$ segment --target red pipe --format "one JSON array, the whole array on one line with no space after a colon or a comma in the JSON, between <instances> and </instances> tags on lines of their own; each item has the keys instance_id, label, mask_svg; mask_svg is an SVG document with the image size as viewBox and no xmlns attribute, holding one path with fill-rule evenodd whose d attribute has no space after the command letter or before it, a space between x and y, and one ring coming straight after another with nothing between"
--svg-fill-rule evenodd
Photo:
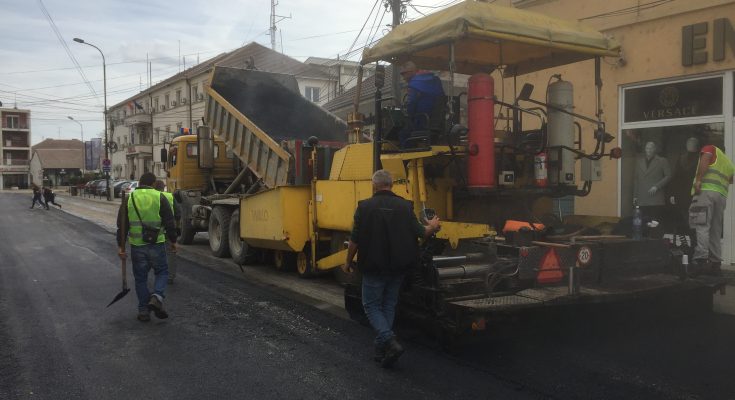
<instances>
[{"instance_id":1,"label":"red pipe","mask_svg":"<svg viewBox=\"0 0 735 400\"><path fill-rule=\"evenodd\" d=\"M468 137L469 150L468 163L468 187L473 188L488 189L496 186L495 163L494 126L494 80L489 74L476 74L469 78L468 99L468 126L469 130Z\"/></svg>"}]
</instances>

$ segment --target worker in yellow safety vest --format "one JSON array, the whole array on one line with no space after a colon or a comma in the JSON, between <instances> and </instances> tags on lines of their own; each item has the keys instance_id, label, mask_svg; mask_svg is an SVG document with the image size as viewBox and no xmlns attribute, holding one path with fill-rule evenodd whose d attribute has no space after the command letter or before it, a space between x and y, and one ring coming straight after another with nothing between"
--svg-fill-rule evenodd
<instances>
[{"instance_id":1,"label":"worker in yellow safety vest","mask_svg":"<svg viewBox=\"0 0 735 400\"><path fill-rule=\"evenodd\" d=\"M152 173L145 173L140 177L138 187L129 195L127 201L123 201L118 214L118 225L117 236L119 256L124 261L127 257L126 250L124 246L125 240L129 237L131 258L136 291L138 299L138 320L144 322L150 321L150 312L154 313L158 319L168 318L168 314L164 309L163 304L168 275L168 265L165 248L165 244L167 237L173 252L175 252L177 235L172 209L167 198L161 193L152 187L156 180L156 176ZM153 268L155 275L153 294L148 289L148 273Z\"/></svg>"},{"instance_id":2,"label":"worker in yellow safety vest","mask_svg":"<svg viewBox=\"0 0 735 400\"><path fill-rule=\"evenodd\" d=\"M179 207L175 201L172 193L165 191L165 182L159 179L154 184L154 188L163 194L166 198L171 206L175 221L177 225L177 235L180 229L178 225L180 216ZM176 252L167 248L167 257L169 269L169 274L167 282L169 284L173 284L176 277L178 263L176 257Z\"/></svg>"},{"instance_id":3,"label":"worker in yellow safety vest","mask_svg":"<svg viewBox=\"0 0 735 400\"><path fill-rule=\"evenodd\" d=\"M726 203L729 187L732 183L735 169L731 161L722 150L712 145L706 145L701 149L699 161L691 192L693 196L689 211L689 226L696 231L696 246L694 254L694 267L692 271L694 275L703 273L721 276L722 248L721 241Z\"/></svg>"}]
</instances>

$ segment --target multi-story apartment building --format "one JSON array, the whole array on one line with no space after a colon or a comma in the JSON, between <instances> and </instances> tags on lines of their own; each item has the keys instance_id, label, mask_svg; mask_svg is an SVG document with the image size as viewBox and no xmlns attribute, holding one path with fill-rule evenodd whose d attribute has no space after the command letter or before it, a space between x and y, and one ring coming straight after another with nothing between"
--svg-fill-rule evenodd
<instances>
[{"instance_id":1,"label":"multi-story apartment building","mask_svg":"<svg viewBox=\"0 0 735 400\"><path fill-rule=\"evenodd\" d=\"M112 132L110 136L112 169L111 176L115 178L137 179L144 172L152 172L162 178L166 176L160 161L160 149L175 135L186 131L195 132L197 127L201 124L205 109L205 89L208 83L209 75L214 65L242 68L250 68L271 72L294 75L298 83L301 93L318 103L321 97L313 88L317 88L320 93L328 92L334 98L335 82L329 74L314 66L303 63L254 42L228 53L224 53L175 75L124 101L110 107L108 113Z\"/></svg>"},{"instance_id":2,"label":"multi-story apartment building","mask_svg":"<svg viewBox=\"0 0 735 400\"><path fill-rule=\"evenodd\" d=\"M24 188L28 187L30 183L30 173L29 164L31 152L30 110L25 110L5 108L0 108L0 117L2 125L0 131L0 153L2 157L0 160L0 190L7 189L15 187Z\"/></svg>"}]
</instances>

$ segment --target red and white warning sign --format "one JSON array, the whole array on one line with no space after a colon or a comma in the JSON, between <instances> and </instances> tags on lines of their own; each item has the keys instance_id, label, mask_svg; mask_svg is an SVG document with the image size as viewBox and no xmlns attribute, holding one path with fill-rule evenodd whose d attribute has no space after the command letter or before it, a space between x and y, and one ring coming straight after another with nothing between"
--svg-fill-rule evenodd
<instances>
[{"instance_id":1,"label":"red and white warning sign","mask_svg":"<svg viewBox=\"0 0 735 400\"><path fill-rule=\"evenodd\" d=\"M580 267L584 267L590 264L592 260L592 251L590 247L586 246L582 246L578 249L577 254L577 260L579 264Z\"/></svg>"}]
</instances>

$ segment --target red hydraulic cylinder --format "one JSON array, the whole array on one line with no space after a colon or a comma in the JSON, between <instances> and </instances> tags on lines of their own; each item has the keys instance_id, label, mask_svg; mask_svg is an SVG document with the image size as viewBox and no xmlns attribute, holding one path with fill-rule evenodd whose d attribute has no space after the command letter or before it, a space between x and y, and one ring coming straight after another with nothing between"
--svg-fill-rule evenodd
<instances>
[{"instance_id":1,"label":"red hydraulic cylinder","mask_svg":"<svg viewBox=\"0 0 735 400\"><path fill-rule=\"evenodd\" d=\"M494 125L494 80L489 74L475 74L469 78L468 99L468 153L468 188L485 189L495 188L496 183L495 162Z\"/></svg>"}]
</instances>

